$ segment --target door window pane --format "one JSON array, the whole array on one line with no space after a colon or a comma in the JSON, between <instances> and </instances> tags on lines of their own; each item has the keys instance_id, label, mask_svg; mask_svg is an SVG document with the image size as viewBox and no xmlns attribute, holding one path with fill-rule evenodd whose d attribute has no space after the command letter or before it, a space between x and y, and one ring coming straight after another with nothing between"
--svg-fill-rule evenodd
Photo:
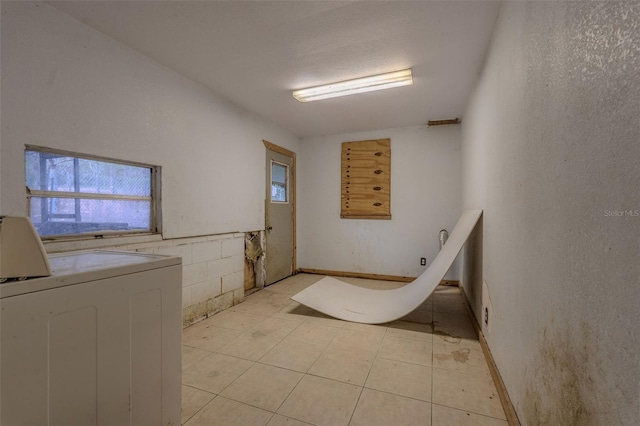
<instances>
[{"instance_id":1,"label":"door window pane","mask_svg":"<svg viewBox=\"0 0 640 426\"><path fill-rule=\"evenodd\" d=\"M288 202L288 165L283 164L272 161L271 166L271 202Z\"/></svg>"}]
</instances>

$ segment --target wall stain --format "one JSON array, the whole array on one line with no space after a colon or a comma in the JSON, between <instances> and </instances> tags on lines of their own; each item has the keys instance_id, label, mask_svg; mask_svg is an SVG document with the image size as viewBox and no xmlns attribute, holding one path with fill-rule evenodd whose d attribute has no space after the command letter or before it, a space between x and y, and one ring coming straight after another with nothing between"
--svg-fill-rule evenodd
<instances>
[{"instance_id":1,"label":"wall stain","mask_svg":"<svg viewBox=\"0 0 640 426\"><path fill-rule=\"evenodd\" d=\"M600 361L596 354L596 348L589 324L582 323L578 332L572 332L569 327L557 327L552 324L544 329L541 337L540 352L535 361L535 370L529 379L525 393L524 410L525 424L530 425L586 426L599 424L598 417L606 413L607 418L615 417L614 405L603 395L597 395L597 381L604 377Z\"/></svg>"}]
</instances>

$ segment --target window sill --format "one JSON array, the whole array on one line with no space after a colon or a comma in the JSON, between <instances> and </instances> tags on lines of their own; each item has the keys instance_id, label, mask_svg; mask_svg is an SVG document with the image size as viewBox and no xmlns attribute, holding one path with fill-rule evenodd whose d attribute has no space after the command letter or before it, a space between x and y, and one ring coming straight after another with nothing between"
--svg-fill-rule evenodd
<instances>
[{"instance_id":1,"label":"window sill","mask_svg":"<svg viewBox=\"0 0 640 426\"><path fill-rule=\"evenodd\" d=\"M124 246L132 244L140 244L163 241L162 234L137 234L133 235L122 235L106 236L102 238L84 237L54 240L44 240L43 243L47 253L53 253L70 251L94 249L110 247Z\"/></svg>"}]
</instances>

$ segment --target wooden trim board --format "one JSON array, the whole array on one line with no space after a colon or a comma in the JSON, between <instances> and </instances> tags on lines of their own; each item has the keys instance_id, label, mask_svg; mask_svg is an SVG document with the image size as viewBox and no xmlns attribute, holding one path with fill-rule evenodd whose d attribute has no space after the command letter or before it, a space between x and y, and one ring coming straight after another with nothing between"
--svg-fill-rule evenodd
<instances>
[{"instance_id":1,"label":"wooden trim board","mask_svg":"<svg viewBox=\"0 0 640 426\"><path fill-rule=\"evenodd\" d=\"M521 424L512 403L491 352L473 311L464 290L463 286L459 285L460 291L464 300L466 309L471 318L473 326L477 334L493 380L497 390L507 421L510 426L521 426Z\"/></svg>"},{"instance_id":2,"label":"wooden trim board","mask_svg":"<svg viewBox=\"0 0 640 426\"><path fill-rule=\"evenodd\" d=\"M293 231L292 229L293 247L292 271L294 275L297 268L297 239L296 210L297 206L296 197L296 153L287 149L274 144L263 139L263 144L267 149L289 157L292 159L292 167L291 171L292 177L291 193L292 207L293 211L292 216Z\"/></svg>"},{"instance_id":3,"label":"wooden trim board","mask_svg":"<svg viewBox=\"0 0 640 426\"><path fill-rule=\"evenodd\" d=\"M412 282L417 278L415 277L388 275L351 272L327 270L305 268L298 269L298 273L306 273L311 274L332 276L337 277L341 277L358 278L380 280L388 281L407 282Z\"/></svg>"},{"instance_id":4,"label":"wooden trim board","mask_svg":"<svg viewBox=\"0 0 640 426\"><path fill-rule=\"evenodd\" d=\"M358 278L388 281L403 282L413 282L417 277L376 274L364 273L338 271L314 269L305 268L301 268L296 271L296 273L302 273L340 277ZM459 286L460 281L454 280L442 280L438 285L451 286Z\"/></svg>"}]
</instances>

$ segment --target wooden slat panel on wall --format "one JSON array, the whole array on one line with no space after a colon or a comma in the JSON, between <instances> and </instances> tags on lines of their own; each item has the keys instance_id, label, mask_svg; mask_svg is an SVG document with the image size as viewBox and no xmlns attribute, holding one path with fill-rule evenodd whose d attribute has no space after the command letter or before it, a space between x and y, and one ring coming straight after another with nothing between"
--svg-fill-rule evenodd
<instances>
[{"instance_id":1,"label":"wooden slat panel on wall","mask_svg":"<svg viewBox=\"0 0 640 426\"><path fill-rule=\"evenodd\" d=\"M391 154L390 139L347 142L342 143L342 163L341 171L342 175L341 218L364 219L391 219L390 202L390 158Z\"/></svg>"}]
</instances>

